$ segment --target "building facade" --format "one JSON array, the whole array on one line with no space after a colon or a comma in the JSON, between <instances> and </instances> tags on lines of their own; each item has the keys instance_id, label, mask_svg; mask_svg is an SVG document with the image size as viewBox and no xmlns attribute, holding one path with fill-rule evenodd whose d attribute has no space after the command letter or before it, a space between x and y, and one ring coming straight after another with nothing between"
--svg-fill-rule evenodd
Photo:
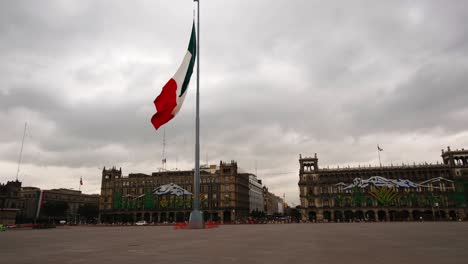
<instances>
[{"instance_id":1,"label":"building facade","mask_svg":"<svg viewBox=\"0 0 468 264\"><path fill-rule=\"evenodd\" d=\"M252 174L250 175L249 176L249 196L250 204L249 208L250 212L255 211L263 212L264 210L264 206L263 189L261 180L257 179L256 175Z\"/></svg>"},{"instance_id":2,"label":"building facade","mask_svg":"<svg viewBox=\"0 0 468 264\"><path fill-rule=\"evenodd\" d=\"M172 183L192 193L194 174L194 170L180 171L167 171L155 172L150 175L139 173L131 173L127 176L122 176L122 170L114 168L102 170L102 176L101 195L99 205L101 222L107 223L112 222L123 223L144 220L150 223L158 223L187 221L192 210L192 195L157 195L153 192L158 187ZM221 161L218 166L202 167L200 171L200 210L203 211L205 221L210 220L228 222L245 219L249 214L249 173L239 173L236 161L226 162Z\"/></svg>"},{"instance_id":3,"label":"building facade","mask_svg":"<svg viewBox=\"0 0 468 264\"><path fill-rule=\"evenodd\" d=\"M20 192L22 183L17 180L15 181L9 181L5 184L0 184L0 224L6 225L10 225L15 224L16 219L18 210L21 206Z\"/></svg>"},{"instance_id":4,"label":"building facade","mask_svg":"<svg viewBox=\"0 0 468 264\"><path fill-rule=\"evenodd\" d=\"M59 217L68 222L78 222L80 217L78 211L81 206L88 205L93 205L98 207L99 203L99 194L84 194L80 191L61 188L60 189L42 190L36 187L22 187L20 194L22 202L20 216L23 222L33 222L38 219L43 219L48 217L42 208L46 204L49 202L63 202L67 204L67 210Z\"/></svg>"},{"instance_id":5,"label":"building facade","mask_svg":"<svg viewBox=\"0 0 468 264\"><path fill-rule=\"evenodd\" d=\"M424 220L452 220L463 219L467 218L468 178L468 150L451 150L449 146L446 150L442 150L442 163L428 164L373 167L335 168L336 169L319 168L317 154L313 157L305 157L299 156L299 183L301 207L303 220L316 221L333 221L337 222L350 221L401 221Z\"/></svg>"},{"instance_id":6,"label":"building facade","mask_svg":"<svg viewBox=\"0 0 468 264\"><path fill-rule=\"evenodd\" d=\"M283 214L284 212L284 204L283 199L270 192L269 191L267 187L263 187L264 206L264 210L267 216L273 216L279 214Z\"/></svg>"}]
</instances>

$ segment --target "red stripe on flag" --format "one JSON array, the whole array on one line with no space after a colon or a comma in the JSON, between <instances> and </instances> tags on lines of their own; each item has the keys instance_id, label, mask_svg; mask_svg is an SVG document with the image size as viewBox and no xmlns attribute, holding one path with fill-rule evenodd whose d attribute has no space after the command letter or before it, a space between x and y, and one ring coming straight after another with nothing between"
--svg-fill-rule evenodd
<instances>
[{"instance_id":1,"label":"red stripe on flag","mask_svg":"<svg viewBox=\"0 0 468 264\"><path fill-rule=\"evenodd\" d=\"M174 117L172 113L174 109L177 105L177 84L174 79L170 79L164 86L161 93L154 101L155 106L157 111L151 119L153 125L157 130L161 126L166 123Z\"/></svg>"}]
</instances>

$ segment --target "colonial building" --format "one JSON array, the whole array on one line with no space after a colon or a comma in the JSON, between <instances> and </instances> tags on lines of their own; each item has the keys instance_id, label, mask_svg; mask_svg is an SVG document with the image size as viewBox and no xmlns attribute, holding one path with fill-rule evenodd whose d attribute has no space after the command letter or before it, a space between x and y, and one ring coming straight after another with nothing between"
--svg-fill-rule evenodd
<instances>
[{"instance_id":1,"label":"colonial building","mask_svg":"<svg viewBox=\"0 0 468 264\"><path fill-rule=\"evenodd\" d=\"M9 181L5 184L0 184L0 224L10 225L15 224L15 220L17 215L18 209L21 205L21 201L19 191L20 193L21 185L22 183L17 180L15 181Z\"/></svg>"},{"instance_id":2,"label":"colonial building","mask_svg":"<svg viewBox=\"0 0 468 264\"><path fill-rule=\"evenodd\" d=\"M256 175L250 173L249 178L249 188L250 212L255 211L263 212L264 210L264 202L262 184L261 180L257 179Z\"/></svg>"},{"instance_id":3,"label":"colonial building","mask_svg":"<svg viewBox=\"0 0 468 264\"><path fill-rule=\"evenodd\" d=\"M188 220L192 207L192 195L163 195L155 194L155 189L168 184L174 184L190 192L193 191L194 170L178 171L168 171L154 172L150 175L141 173L131 173L127 176L123 176L122 170L115 168L103 169L102 174L101 196L99 203L101 222L132 222L144 220L150 223L167 222L178 222ZM236 161L226 162L221 161L218 166L202 167L200 171L200 209L204 212L204 220L222 221L226 222L245 219L249 214L249 173L239 173Z\"/></svg>"},{"instance_id":4,"label":"colonial building","mask_svg":"<svg viewBox=\"0 0 468 264\"><path fill-rule=\"evenodd\" d=\"M423 220L450 220L463 219L467 217L468 179L468 150L451 150L449 146L446 151L442 150L442 163L432 164L417 164L409 165L369 167L339 168L330 169L326 168L319 168L317 153L314 157L305 157L299 156L299 185L301 206L304 220L317 221L400 221Z\"/></svg>"},{"instance_id":5,"label":"colonial building","mask_svg":"<svg viewBox=\"0 0 468 264\"><path fill-rule=\"evenodd\" d=\"M283 214L284 212L284 203L283 199L270 192L269 192L267 187L263 187L264 206L264 210L267 216L272 216L276 214Z\"/></svg>"},{"instance_id":6,"label":"colonial building","mask_svg":"<svg viewBox=\"0 0 468 264\"><path fill-rule=\"evenodd\" d=\"M61 188L60 189L42 190L36 187L22 187L20 194L22 202L21 210L19 214L23 222L33 222L34 220L47 217L44 211L40 209L44 206L43 205L49 202L63 202L67 204L67 209L61 217L69 222L78 221L79 217L78 212L79 207L88 204L98 206L99 202L99 194L84 194L80 191Z\"/></svg>"}]
</instances>

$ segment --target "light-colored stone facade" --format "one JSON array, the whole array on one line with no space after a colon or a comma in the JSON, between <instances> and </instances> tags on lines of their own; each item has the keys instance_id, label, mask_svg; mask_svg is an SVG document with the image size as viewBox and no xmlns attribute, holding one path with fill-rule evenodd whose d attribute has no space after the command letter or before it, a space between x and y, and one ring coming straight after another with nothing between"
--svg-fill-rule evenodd
<instances>
[{"instance_id":1,"label":"light-colored stone facade","mask_svg":"<svg viewBox=\"0 0 468 264\"><path fill-rule=\"evenodd\" d=\"M468 180L468 151L463 149L452 151L449 147L446 151L442 150L442 163L432 164L394 165L388 166L323 169L319 168L317 154L313 157L299 157L300 172L299 181L300 198L303 216L303 220L316 221L334 221L338 222L359 221L399 221L422 220L452 220L463 219L467 217Z\"/></svg>"},{"instance_id":2,"label":"light-colored stone facade","mask_svg":"<svg viewBox=\"0 0 468 264\"><path fill-rule=\"evenodd\" d=\"M256 175L252 174L250 175L249 176L249 188L250 212L255 211L263 212L264 210L264 204L263 191L261 181L257 179Z\"/></svg>"}]
</instances>

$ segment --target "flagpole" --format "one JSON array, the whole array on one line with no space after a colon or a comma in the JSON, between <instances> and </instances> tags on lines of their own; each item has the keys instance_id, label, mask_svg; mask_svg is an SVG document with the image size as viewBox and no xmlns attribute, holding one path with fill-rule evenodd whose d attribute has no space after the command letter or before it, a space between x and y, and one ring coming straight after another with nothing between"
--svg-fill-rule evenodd
<instances>
[{"instance_id":1,"label":"flagpole","mask_svg":"<svg viewBox=\"0 0 468 264\"><path fill-rule=\"evenodd\" d=\"M189 225L191 229L199 229L204 228L204 224L203 217L199 209L199 199L200 177L200 168L199 164L200 160L200 151L199 136L200 131L199 104L199 92L200 70L200 5L199 0L194 0L194 2L197 2L197 55L197 70L196 105L196 123L195 156L195 167L194 182L193 205L193 210L190 216L190 223Z\"/></svg>"},{"instance_id":2,"label":"flagpole","mask_svg":"<svg viewBox=\"0 0 468 264\"><path fill-rule=\"evenodd\" d=\"M380 151L381 151L379 146L377 145L378 156L379 160L380 167L382 167L382 165L380 155Z\"/></svg>"}]
</instances>

